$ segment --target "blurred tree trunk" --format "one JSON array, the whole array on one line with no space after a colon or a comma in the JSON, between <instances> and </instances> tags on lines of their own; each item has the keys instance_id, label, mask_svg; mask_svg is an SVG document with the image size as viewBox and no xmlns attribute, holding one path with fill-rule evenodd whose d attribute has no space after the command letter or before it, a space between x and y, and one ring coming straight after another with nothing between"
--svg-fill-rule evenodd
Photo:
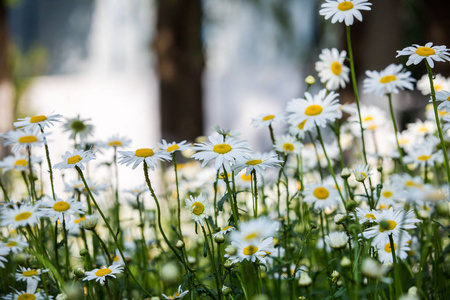
<instances>
[{"instance_id":1,"label":"blurred tree trunk","mask_svg":"<svg viewBox=\"0 0 450 300\"><path fill-rule=\"evenodd\" d=\"M7 8L5 0L0 0L0 132L4 133L10 129L13 119L13 88L10 79L10 71L8 62L9 38L7 16ZM8 153L1 143L0 146L0 158L5 156Z\"/></svg>"},{"instance_id":2,"label":"blurred tree trunk","mask_svg":"<svg viewBox=\"0 0 450 300\"><path fill-rule=\"evenodd\" d=\"M169 141L192 140L203 133L202 100L202 78L205 60L201 38L202 16L202 0L157 0L157 30L154 45L156 50L158 65L160 97L162 137Z\"/></svg>"}]
</instances>

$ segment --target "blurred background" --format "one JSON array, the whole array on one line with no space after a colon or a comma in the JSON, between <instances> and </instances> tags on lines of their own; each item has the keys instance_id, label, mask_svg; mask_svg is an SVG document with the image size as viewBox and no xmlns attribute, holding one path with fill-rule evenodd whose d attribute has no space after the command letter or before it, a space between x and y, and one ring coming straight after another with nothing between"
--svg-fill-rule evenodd
<instances>
[{"instance_id":1,"label":"blurred background","mask_svg":"<svg viewBox=\"0 0 450 300\"><path fill-rule=\"evenodd\" d=\"M125 135L133 140L131 148L154 147L162 137L169 141L194 140L197 136L211 134L213 124L238 131L258 151L267 150L270 141L267 133L250 127L251 118L263 113L283 111L287 102L293 98L301 97L305 90L304 78L310 74L316 76L314 64L323 48L346 49L344 25L325 21L318 13L321 1L309 0L26 0L0 0L0 132L7 132L18 117L55 113L71 119L79 115L85 119L91 119L97 140L104 140L114 134ZM358 76L362 82L365 70L380 70L392 63L405 63L407 58L395 59L396 51L414 43L421 44L431 41L436 45L450 45L448 0L378 0L373 2L372 11L363 13L364 20L351 27ZM427 102L416 92L403 94L396 103L400 124L415 120ZM418 80L426 71L423 65L408 68ZM385 107L384 100L363 95L362 100ZM350 89L341 91L341 102L352 102L352 93ZM449 74L448 64L437 64L435 69L436 73ZM67 135L55 133L50 137L52 141L67 140ZM64 144L58 143L61 152L65 151Z\"/></svg>"}]
</instances>

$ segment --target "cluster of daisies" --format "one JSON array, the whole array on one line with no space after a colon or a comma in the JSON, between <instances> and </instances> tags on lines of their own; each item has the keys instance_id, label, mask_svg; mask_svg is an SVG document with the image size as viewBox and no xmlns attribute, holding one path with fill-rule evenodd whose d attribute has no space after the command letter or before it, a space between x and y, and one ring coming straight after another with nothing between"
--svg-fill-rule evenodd
<instances>
[{"instance_id":1,"label":"cluster of daisies","mask_svg":"<svg viewBox=\"0 0 450 300\"><path fill-rule=\"evenodd\" d=\"M306 78L307 90L303 96L288 102L284 112L261 114L250 121L255 128L266 130L273 146L265 153L256 152L234 131L216 127L213 135L199 138L195 143L162 141L154 147L131 149L131 139L117 134L103 142L92 142L94 127L79 116L65 121L64 126L74 144L73 149L62 154L62 161L51 164L46 131L62 120L61 114L41 115L23 118L14 123L16 129L1 135L4 146L10 146L13 154L0 161L1 174L17 172L22 175L26 196L17 202L0 180L3 196L0 211L2 238L0 245L0 269L13 265L12 255L26 254L13 271L15 280L25 283L2 298L7 299L53 299L44 282L64 280L71 276L69 268L74 258L68 243L83 243L88 248L86 233L90 231L104 253L91 262L89 250L80 251L86 268L74 270L75 278L89 282L89 294L94 280L110 294L109 280L122 278L125 271L135 282L143 278L140 293L149 295L147 273L150 244L166 255L174 254L189 275L173 295L160 294L166 299L179 299L189 294L195 297L197 288L213 298L232 292L231 285L247 296L243 282L236 284L237 272L227 272L221 269L238 270L237 265L254 264L257 274L265 272L279 284L285 278L291 292L299 291L308 294L310 285L317 285L324 266L333 291L344 286L347 293L359 287L358 274L360 269L365 277L389 284L393 279L386 276L397 263L409 260L414 263L420 262L421 233L418 227L448 208L450 170L445 146L450 140L450 82L442 76L424 77L417 82L417 87L431 104L425 114L426 120L410 124L401 132L397 129L391 96L414 90L416 81L402 64L391 64L381 71L365 71L364 93L388 98L390 116L379 107L341 103L338 90L348 85L352 66L344 65L353 53L332 48L323 49L315 66L321 84L318 90L313 75ZM122 224L117 177L104 184L85 177L87 164L95 164L103 149L114 149L113 164L117 175L119 165L143 168L145 183L123 192L130 196L128 202L139 214L139 237ZM369 11L372 4L366 0L326 0L319 12L325 19L351 26L355 19L362 21L361 11ZM408 56L406 66L423 62L432 69L435 62L450 61L450 49L428 43L409 47L397 52L397 57ZM65 191L70 196L61 198L53 190L53 170L76 171L77 180L65 180ZM155 171L160 164L173 165L163 171L164 187L153 189L148 174L149 169ZM191 266L214 274L216 292L204 285ZM44 193L36 178L48 165L52 193ZM204 233L203 253L212 260L208 270L198 260L196 242ZM95 197L114 193L111 211L102 211ZM156 213L145 208L144 195L149 191L157 207ZM108 243L104 243L98 232L100 217L107 229ZM47 232L53 232L55 256L48 254L46 237L53 236ZM154 227L156 240L146 237L146 222ZM166 198L169 210L161 212L158 197ZM128 264L144 269L136 280ZM57 299L67 299L64 288L59 281ZM166 235L160 220L173 228L174 236ZM59 262L58 250L65 247L65 266ZM351 266L355 271L351 276L338 273ZM176 155L183 155L187 163L177 164ZM341 258L336 268L330 257ZM35 154L43 150L46 154L42 158ZM258 275L259 284L267 279ZM120 242L117 237L119 232L124 232ZM157 239L160 232L165 244ZM64 239L58 243L58 232ZM178 238L175 247L170 241ZM364 259L358 263L360 252ZM266 289L260 286L258 293Z\"/></svg>"}]
</instances>

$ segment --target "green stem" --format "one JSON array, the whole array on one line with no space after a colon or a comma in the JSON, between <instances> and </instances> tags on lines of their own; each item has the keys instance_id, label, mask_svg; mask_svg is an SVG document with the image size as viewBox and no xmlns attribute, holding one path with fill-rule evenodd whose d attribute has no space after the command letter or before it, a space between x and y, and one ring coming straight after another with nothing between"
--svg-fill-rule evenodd
<instances>
[{"instance_id":1,"label":"green stem","mask_svg":"<svg viewBox=\"0 0 450 300\"><path fill-rule=\"evenodd\" d=\"M10 201L10 200L7 193L5 188L1 179L1 176L0 179L0 187L3 193L5 201L9 203Z\"/></svg>"},{"instance_id":2,"label":"green stem","mask_svg":"<svg viewBox=\"0 0 450 300\"><path fill-rule=\"evenodd\" d=\"M388 93L387 95L388 97L390 112L391 117L393 124L396 142L398 152L400 157L399 156L401 166L403 170L406 170L406 168L403 161L403 152L400 146L398 138L398 131L396 123L395 116L392 103L392 97L391 93Z\"/></svg>"},{"instance_id":3,"label":"green stem","mask_svg":"<svg viewBox=\"0 0 450 300\"><path fill-rule=\"evenodd\" d=\"M123 260L126 269L136 283L143 292L150 297L152 297L152 296L137 280L134 275L131 271L116 236L102 211L98 205L89 187L83 174L81 169L77 166L75 166L75 168L80 176L90 197L101 216L103 221L104 221L116 245Z\"/></svg>"},{"instance_id":4,"label":"green stem","mask_svg":"<svg viewBox=\"0 0 450 300\"><path fill-rule=\"evenodd\" d=\"M396 298L398 299L402 294L402 290L400 280L399 267L397 263L397 260L395 252L395 245L393 239L392 234L389 234L389 238L391 251L393 259L394 269L395 290Z\"/></svg>"},{"instance_id":5,"label":"green stem","mask_svg":"<svg viewBox=\"0 0 450 300\"><path fill-rule=\"evenodd\" d=\"M364 135L364 130L362 124L362 120L360 106L359 98L358 94L356 78L354 63L353 53L352 49L351 40L350 30L351 28L350 26L346 26L346 33L347 43L349 54L350 68L353 88L355 100L357 107L358 114L361 134L362 146L362 151L365 164L368 164L365 146Z\"/></svg>"},{"instance_id":6,"label":"green stem","mask_svg":"<svg viewBox=\"0 0 450 300\"><path fill-rule=\"evenodd\" d=\"M49 170L50 180L52 192L52 198L56 200L55 192L54 189L53 174L51 162L49 152L49 150L46 138L44 134L44 131L41 125L39 124L38 124L42 134L43 134L44 147L45 149L46 157Z\"/></svg>"},{"instance_id":7,"label":"green stem","mask_svg":"<svg viewBox=\"0 0 450 300\"><path fill-rule=\"evenodd\" d=\"M429 79L430 83L432 101L433 103L433 108L435 116L436 123L443 153L444 157L444 164L446 169L447 177L447 182L449 182L450 184L450 170L449 161L446 148L442 130L440 123L438 111L437 107L435 91L433 81L433 74L431 68L428 63L426 59L425 61L426 65Z\"/></svg>"},{"instance_id":8,"label":"green stem","mask_svg":"<svg viewBox=\"0 0 450 300\"><path fill-rule=\"evenodd\" d=\"M239 216L237 204L237 199L235 198L230 186L230 184L228 174L224 166L223 167L224 174L224 178L226 185L228 194L228 198L232 209L234 224L234 226L237 230L239 227L239 223L238 225L239 220Z\"/></svg>"}]
</instances>

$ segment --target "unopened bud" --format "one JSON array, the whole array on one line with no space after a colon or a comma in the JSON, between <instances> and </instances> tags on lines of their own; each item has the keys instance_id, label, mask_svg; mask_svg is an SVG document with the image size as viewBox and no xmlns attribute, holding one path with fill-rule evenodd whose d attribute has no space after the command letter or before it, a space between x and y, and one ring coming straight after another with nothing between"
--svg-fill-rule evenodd
<instances>
[{"instance_id":1,"label":"unopened bud","mask_svg":"<svg viewBox=\"0 0 450 300\"><path fill-rule=\"evenodd\" d=\"M218 234L220 235L216 235L214 238L214 241L219 244L223 243L225 240L224 236L222 234Z\"/></svg>"},{"instance_id":2,"label":"unopened bud","mask_svg":"<svg viewBox=\"0 0 450 300\"><path fill-rule=\"evenodd\" d=\"M315 84L316 80L312 75L310 75L305 78L305 83L309 85L311 85Z\"/></svg>"},{"instance_id":3,"label":"unopened bud","mask_svg":"<svg viewBox=\"0 0 450 300\"><path fill-rule=\"evenodd\" d=\"M435 210L438 216L442 217L446 217L449 216L449 202L447 201L441 201L443 202L439 202L435 207Z\"/></svg>"},{"instance_id":4,"label":"unopened bud","mask_svg":"<svg viewBox=\"0 0 450 300\"><path fill-rule=\"evenodd\" d=\"M351 176L351 172L348 168L344 168L341 172L340 174L341 178L346 179L350 177Z\"/></svg>"},{"instance_id":5,"label":"unopened bud","mask_svg":"<svg viewBox=\"0 0 450 300\"><path fill-rule=\"evenodd\" d=\"M348 201L346 205L347 211L354 211L355 209L358 205L356 201L352 200L351 200L349 201Z\"/></svg>"},{"instance_id":6,"label":"unopened bud","mask_svg":"<svg viewBox=\"0 0 450 300\"><path fill-rule=\"evenodd\" d=\"M86 249L82 249L79 251L79 255L83 257L89 254L88 250Z\"/></svg>"},{"instance_id":7,"label":"unopened bud","mask_svg":"<svg viewBox=\"0 0 450 300\"><path fill-rule=\"evenodd\" d=\"M73 270L74 275L78 278L82 278L86 275L85 274L84 270L82 270L77 268Z\"/></svg>"},{"instance_id":8,"label":"unopened bud","mask_svg":"<svg viewBox=\"0 0 450 300\"><path fill-rule=\"evenodd\" d=\"M307 287L311 285L312 283L312 281L310 277L306 272L302 272L300 276L299 282L299 286L303 287Z\"/></svg>"},{"instance_id":9,"label":"unopened bud","mask_svg":"<svg viewBox=\"0 0 450 300\"><path fill-rule=\"evenodd\" d=\"M222 292L224 296L226 296L230 294L231 294L232 290L231 288L224 285L222 288Z\"/></svg>"},{"instance_id":10,"label":"unopened bud","mask_svg":"<svg viewBox=\"0 0 450 300\"><path fill-rule=\"evenodd\" d=\"M226 247L225 251L231 256L236 255L237 251L236 247L232 246L227 246L229 247Z\"/></svg>"},{"instance_id":11,"label":"unopened bud","mask_svg":"<svg viewBox=\"0 0 450 300\"><path fill-rule=\"evenodd\" d=\"M184 242L182 240L178 240L176 244L176 248L181 249L185 246Z\"/></svg>"},{"instance_id":12,"label":"unopened bud","mask_svg":"<svg viewBox=\"0 0 450 300\"><path fill-rule=\"evenodd\" d=\"M344 256L341 260L341 265L343 268L347 268L351 266L351 260L346 256Z\"/></svg>"},{"instance_id":13,"label":"unopened bud","mask_svg":"<svg viewBox=\"0 0 450 300\"><path fill-rule=\"evenodd\" d=\"M16 253L18 254L14 254L13 259L14 262L18 264L22 264L26 261L27 257L25 253Z\"/></svg>"},{"instance_id":14,"label":"unopened bud","mask_svg":"<svg viewBox=\"0 0 450 300\"><path fill-rule=\"evenodd\" d=\"M340 276L339 272L336 270L334 270L331 275L331 280L333 283L337 283L338 280Z\"/></svg>"},{"instance_id":15,"label":"unopened bud","mask_svg":"<svg viewBox=\"0 0 450 300\"><path fill-rule=\"evenodd\" d=\"M231 269L233 267L233 263L229 260L227 260L226 262L225 260L224 267L227 269Z\"/></svg>"}]
</instances>

